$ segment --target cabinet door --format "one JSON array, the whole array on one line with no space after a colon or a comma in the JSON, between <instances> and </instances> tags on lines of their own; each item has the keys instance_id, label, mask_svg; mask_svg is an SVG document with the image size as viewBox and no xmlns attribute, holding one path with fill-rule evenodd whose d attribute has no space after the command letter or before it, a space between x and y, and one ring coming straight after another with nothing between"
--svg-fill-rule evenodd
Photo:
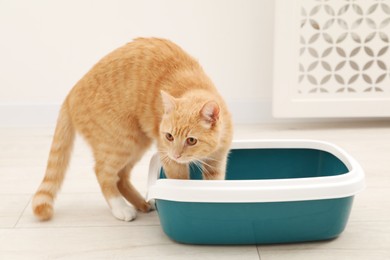
<instances>
[{"instance_id":1,"label":"cabinet door","mask_svg":"<svg viewBox=\"0 0 390 260\"><path fill-rule=\"evenodd\" d=\"M360 0L352 1L330 0L321 1L311 0L276 0L275 30L274 83L273 111L275 117L390 117L390 0Z\"/></svg>"}]
</instances>

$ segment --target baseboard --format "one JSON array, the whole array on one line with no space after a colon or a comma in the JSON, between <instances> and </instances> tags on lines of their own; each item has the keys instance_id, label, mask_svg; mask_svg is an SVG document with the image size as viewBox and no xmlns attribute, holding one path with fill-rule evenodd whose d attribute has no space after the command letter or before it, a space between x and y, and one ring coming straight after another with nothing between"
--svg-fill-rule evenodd
<instances>
[{"instance_id":1,"label":"baseboard","mask_svg":"<svg viewBox=\"0 0 390 260\"><path fill-rule=\"evenodd\" d=\"M0 126L15 126L19 127L40 126L53 126L55 125L60 107L60 104L0 104ZM234 123L239 124L259 123L272 121L271 106L272 108L271 101L265 100L228 100L227 102L233 116Z\"/></svg>"}]
</instances>

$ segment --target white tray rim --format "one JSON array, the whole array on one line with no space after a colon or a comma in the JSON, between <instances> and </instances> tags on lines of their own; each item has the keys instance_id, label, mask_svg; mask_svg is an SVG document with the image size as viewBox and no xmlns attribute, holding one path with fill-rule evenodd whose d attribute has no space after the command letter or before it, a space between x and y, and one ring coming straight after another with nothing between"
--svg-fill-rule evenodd
<instances>
[{"instance_id":1,"label":"white tray rim","mask_svg":"<svg viewBox=\"0 0 390 260\"><path fill-rule=\"evenodd\" d=\"M152 158L150 162L148 181L148 192L146 197L148 201L157 199L181 202L226 203L245 203L299 201L344 198L353 196L365 188L364 171L358 162L344 150L337 146L331 143L322 141L305 139L253 139L251 140L235 140L232 144L232 149L243 149L302 148L322 150L331 153L343 162L347 167L349 172L341 175L321 177L267 180L215 180L217 181L162 179L157 179L161 168L161 164L157 152Z\"/></svg>"}]
</instances>

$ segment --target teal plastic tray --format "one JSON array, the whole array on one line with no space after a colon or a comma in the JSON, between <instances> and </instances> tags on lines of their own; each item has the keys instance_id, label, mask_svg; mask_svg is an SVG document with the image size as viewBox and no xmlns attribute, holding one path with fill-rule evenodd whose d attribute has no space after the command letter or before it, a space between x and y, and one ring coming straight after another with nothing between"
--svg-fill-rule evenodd
<instances>
[{"instance_id":1,"label":"teal plastic tray","mask_svg":"<svg viewBox=\"0 0 390 260\"><path fill-rule=\"evenodd\" d=\"M191 180L177 180L165 179L156 154L153 159L150 166L148 199L154 199L163 230L171 239L181 243L200 244L254 244L287 243L322 240L334 238L340 235L346 226L355 194L364 187L364 174L359 164L343 150L329 143L306 140L256 140L252 141L236 141L230 154L225 181L201 181L201 173L193 167L191 173Z\"/></svg>"}]
</instances>

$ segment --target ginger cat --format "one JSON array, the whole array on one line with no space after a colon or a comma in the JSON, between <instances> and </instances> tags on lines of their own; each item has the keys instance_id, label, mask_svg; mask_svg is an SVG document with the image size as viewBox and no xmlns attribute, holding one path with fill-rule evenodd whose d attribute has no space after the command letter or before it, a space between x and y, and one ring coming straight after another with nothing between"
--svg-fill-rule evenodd
<instances>
[{"instance_id":1,"label":"ginger cat","mask_svg":"<svg viewBox=\"0 0 390 260\"><path fill-rule=\"evenodd\" d=\"M45 176L33 199L32 205L34 213L40 220L49 220L53 214L53 203L62 183L69 160L76 131L80 133L91 146L95 160L95 172L103 194L111 209L113 215L120 220L131 221L136 217L136 210L146 212L152 209L130 182L129 177L132 168L154 141L156 141L162 164L168 178L185 179L189 177L189 163L195 163L202 166L204 179L224 180L227 157L232 139L232 125L231 116L224 101L198 62L176 45L168 40L153 38L139 38L115 50L102 59L75 85L63 103L59 116L50 152ZM130 206L125 200L134 206Z\"/></svg>"}]
</instances>

